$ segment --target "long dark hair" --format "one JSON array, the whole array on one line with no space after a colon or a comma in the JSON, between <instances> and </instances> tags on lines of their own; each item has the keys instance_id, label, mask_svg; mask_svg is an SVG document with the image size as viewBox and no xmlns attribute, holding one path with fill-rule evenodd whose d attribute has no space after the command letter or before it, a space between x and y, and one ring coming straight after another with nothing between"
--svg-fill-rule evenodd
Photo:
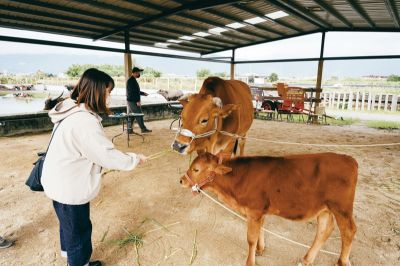
<instances>
[{"instance_id":1,"label":"long dark hair","mask_svg":"<svg viewBox=\"0 0 400 266\"><path fill-rule=\"evenodd\" d=\"M75 100L77 104L84 103L86 107L96 113L110 113L106 103L107 97L107 87L111 91L114 87L114 81L109 75L104 72L94 68L90 68L85 71L82 76L73 90L71 94L71 99Z\"/></svg>"}]
</instances>

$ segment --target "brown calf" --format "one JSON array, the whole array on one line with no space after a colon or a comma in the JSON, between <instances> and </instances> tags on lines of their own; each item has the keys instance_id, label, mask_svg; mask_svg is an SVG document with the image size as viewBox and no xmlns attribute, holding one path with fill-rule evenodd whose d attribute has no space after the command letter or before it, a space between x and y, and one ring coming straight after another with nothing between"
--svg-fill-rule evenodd
<instances>
[{"instance_id":1,"label":"brown calf","mask_svg":"<svg viewBox=\"0 0 400 266\"><path fill-rule=\"evenodd\" d=\"M186 187L197 185L214 193L223 201L232 208L246 216L248 225L247 238L249 246L249 251L246 266L255 265L255 256L263 253L265 246L262 228L266 214L276 215L291 220L306 221L316 217L318 223L316 236L312 245L302 260L304 266L312 264L318 252L333 230L335 217L341 234L342 244L341 254L338 263L339 265L348 266L351 246L356 230L353 215L353 204L357 180L358 164L352 157L333 153L328 153L286 156L282 157L239 157L222 163L217 156L206 153L197 157L193 162L185 175L181 179L181 183Z\"/></svg>"}]
</instances>

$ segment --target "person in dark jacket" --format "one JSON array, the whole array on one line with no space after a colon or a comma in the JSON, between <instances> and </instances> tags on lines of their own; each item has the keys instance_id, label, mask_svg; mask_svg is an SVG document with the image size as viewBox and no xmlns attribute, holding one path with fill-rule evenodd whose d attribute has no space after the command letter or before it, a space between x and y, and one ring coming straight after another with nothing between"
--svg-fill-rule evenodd
<instances>
[{"instance_id":1,"label":"person in dark jacket","mask_svg":"<svg viewBox=\"0 0 400 266\"><path fill-rule=\"evenodd\" d=\"M130 112L135 113L142 113L140 96L142 95L147 96L148 94L144 92L141 91L138 83L136 79L140 77L140 73L144 70L137 67L133 67L131 77L128 79L127 84L127 89L126 93L127 97L127 102L129 109ZM145 125L143 120L143 116L137 116L136 119L141 129L142 134L143 133L148 133L152 132L151 130L147 129ZM130 129L131 131L132 129L132 123Z\"/></svg>"}]
</instances>

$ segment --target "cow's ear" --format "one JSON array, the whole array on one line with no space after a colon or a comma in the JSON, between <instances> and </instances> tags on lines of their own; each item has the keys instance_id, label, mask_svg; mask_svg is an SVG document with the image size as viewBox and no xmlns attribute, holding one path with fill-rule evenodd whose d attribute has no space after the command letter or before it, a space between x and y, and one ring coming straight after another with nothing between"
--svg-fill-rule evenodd
<instances>
[{"instance_id":1,"label":"cow's ear","mask_svg":"<svg viewBox=\"0 0 400 266\"><path fill-rule=\"evenodd\" d=\"M218 165L215 169L214 171L218 174L223 175L224 175L232 171L232 168L222 165Z\"/></svg>"},{"instance_id":2,"label":"cow's ear","mask_svg":"<svg viewBox=\"0 0 400 266\"><path fill-rule=\"evenodd\" d=\"M223 106L220 112L220 115L223 117L221 118L225 118L230 115L233 111L238 109L239 108L239 104L227 104Z\"/></svg>"},{"instance_id":3,"label":"cow's ear","mask_svg":"<svg viewBox=\"0 0 400 266\"><path fill-rule=\"evenodd\" d=\"M215 105L220 108L224 107L223 106L222 101L219 97L213 97L212 100L214 104Z\"/></svg>"},{"instance_id":4,"label":"cow's ear","mask_svg":"<svg viewBox=\"0 0 400 266\"><path fill-rule=\"evenodd\" d=\"M184 106L189 102L189 97L193 94L187 93L189 94L186 94L182 96L177 100Z\"/></svg>"}]
</instances>

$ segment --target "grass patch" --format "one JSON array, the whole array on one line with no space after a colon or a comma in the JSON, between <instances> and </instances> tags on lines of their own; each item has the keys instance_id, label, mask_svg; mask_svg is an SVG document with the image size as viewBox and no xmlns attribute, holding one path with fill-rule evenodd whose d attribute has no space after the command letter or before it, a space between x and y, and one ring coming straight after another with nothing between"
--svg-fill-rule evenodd
<instances>
[{"instance_id":1,"label":"grass patch","mask_svg":"<svg viewBox=\"0 0 400 266\"><path fill-rule=\"evenodd\" d=\"M396 129L400 129L400 122L388 121L367 121L366 123L367 127L369 127L379 129L392 129L390 130Z\"/></svg>"},{"instance_id":2,"label":"grass patch","mask_svg":"<svg viewBox=\"0 0 400 266\"><path fill-rule=\"evenodd\" d=\"M129 245L133 245L136 253L136 263L140 266L140 259L139 250L144 244L144 237L148 234L157 231L162 230L173 234L168 228L175 225L179 224L181 222L176 222L171 224L165 225L151 218L146 218L133 230L129 232L127 228L123 228L126 234L126 236L120 239L107 241L107 243L117 245L121 248ZM149 222L154 224L158 227L147 231L146 232L143 225L147 224ZM100 242L103 242L108 234L109 229L104 233L102 238Z\"/></svg>"},{"instance_id":3,"label":"grass patch","mask_svg":"<svg viewBox=\"0 0 400 266\"><path fill-rule=\"evenodd\" d=\"M34 92L36 93L32 93L32 98L46 98L48 97L48 93L38 92L40 93Z\"/></svg>"},{"instance_id":4,"label":"grass patch","mask_svg":"<svg viewBox=\"0 0 400 266\"><path fill-rule=\"evenodd\" d=\"M342 126L349 125L358 124L360 123L360 119L350 118L339 118L337 119L327 118L327 123L331 125L337 125Z\"/></svg>"},{"instance_id":5,"label":"grass patch","mask_svg":"<svg viewBox=\"0 0 400 266\"><path fill-rule=\"evenodd\" d=\"M125 227L124 230L127 234L128 235L124 238L116 240L111 241L112 243L117 244L120 248L125 246L129 244L133 244L137 247L139 247L143 246L143 238L144 234L143 233L133 232L129 232Z\"/></svg>"}]
</instances>

